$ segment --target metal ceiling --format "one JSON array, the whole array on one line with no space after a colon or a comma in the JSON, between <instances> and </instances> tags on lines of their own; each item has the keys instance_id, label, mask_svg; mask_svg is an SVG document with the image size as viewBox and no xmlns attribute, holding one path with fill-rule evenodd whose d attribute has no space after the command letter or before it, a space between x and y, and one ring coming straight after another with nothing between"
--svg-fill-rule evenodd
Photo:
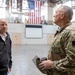
<instances>
[{"instance_id":1,"label":"metal ceiling","mask_svg":"<svg viewBox=\"0 0 75 75\"><path fill-rule=\"evenodd\" d=\"M69 1L71 1L72 8L75 9L75 0L40 0L41 1L44 3L47 1L49 3L54 4L52 5L59 4L63 4Z\"/></svg>"},{"instance_id":2,"label":"metal ceiling","mask_svg":"<svg viewBox=\"0 0 75 75\"><path fill-rule=\"evenodd\" d=\"M75 2L75 0L38 0L43 2L47 1L48 2L61 4L62 2L62 4L69 1L74 2Z\"/></svg>"}]
</instances>

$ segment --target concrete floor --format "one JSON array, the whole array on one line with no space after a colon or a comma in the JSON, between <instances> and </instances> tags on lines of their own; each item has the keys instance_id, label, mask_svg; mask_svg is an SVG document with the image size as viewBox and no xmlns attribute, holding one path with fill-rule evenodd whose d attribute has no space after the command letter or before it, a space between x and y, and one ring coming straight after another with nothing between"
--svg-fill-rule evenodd
<instances>
[{"instance_id":1,"label":"concrete floor","mask_svg":"<svg viewBox=\"0 0 75 75\"><path fill-rule=\"evenodd\" d=\"M46 57L49 49L49 46L47 45L13 45L12 50L13 63L12 70L9 74L10 75L43 75L37 68L32 61L32 60L34 57L34 56L38 55L40 57Z\"/></svg>"}]
</instances>

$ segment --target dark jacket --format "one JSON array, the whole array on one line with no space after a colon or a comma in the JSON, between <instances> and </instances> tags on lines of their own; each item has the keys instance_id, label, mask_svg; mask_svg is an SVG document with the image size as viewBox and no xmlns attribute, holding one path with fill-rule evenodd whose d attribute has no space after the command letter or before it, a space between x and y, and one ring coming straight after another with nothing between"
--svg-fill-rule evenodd
<instances>
[{"instance_id":1,"label":"dark jacket","mask_svg":"<svg viewBox=\"0 0 75 75\"><path fill-rule=\"evenodd\" d=\"M7 72L8 71L8 67L11 68L12 64L12 62L11 57L12 59L11 54L11 43L12 43L8 33L5 34L7 34L6 39L7 40L3 41L0 35L0 72Z\"/></svg>"}]
</instances>

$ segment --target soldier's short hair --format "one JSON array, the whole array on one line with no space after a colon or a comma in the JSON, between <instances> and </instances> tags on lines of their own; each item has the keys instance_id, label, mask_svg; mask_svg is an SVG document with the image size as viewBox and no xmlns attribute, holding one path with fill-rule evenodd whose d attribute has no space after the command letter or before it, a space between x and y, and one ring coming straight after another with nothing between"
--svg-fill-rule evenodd
<instances>
[{"instance_id":1,"label":"soldier's short hair","mask_svg":"<svg viewBox=\"0 0 75 75\"><path fill-rule=\"evenodd\" d=\"M73 9L71 7L64 5L62 5L60 6L61 10L68 19L71 20L73 15Z\"/></svg>"}]
</instances>

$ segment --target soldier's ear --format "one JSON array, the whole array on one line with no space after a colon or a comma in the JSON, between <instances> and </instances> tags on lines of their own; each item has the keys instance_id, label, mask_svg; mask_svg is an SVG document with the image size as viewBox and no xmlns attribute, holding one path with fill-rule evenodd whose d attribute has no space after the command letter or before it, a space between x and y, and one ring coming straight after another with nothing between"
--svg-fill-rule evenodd
<instances>
[{"instance_id":1,"label":"soldier's ear","mask_svg":"<svg viewBox=\"0 0 75 75\"><path fill-rule=\"evenodd\" d=\"M61 14L61 18L62 20L65 16L62 12Z\"/></svg>"}]
</instances>

